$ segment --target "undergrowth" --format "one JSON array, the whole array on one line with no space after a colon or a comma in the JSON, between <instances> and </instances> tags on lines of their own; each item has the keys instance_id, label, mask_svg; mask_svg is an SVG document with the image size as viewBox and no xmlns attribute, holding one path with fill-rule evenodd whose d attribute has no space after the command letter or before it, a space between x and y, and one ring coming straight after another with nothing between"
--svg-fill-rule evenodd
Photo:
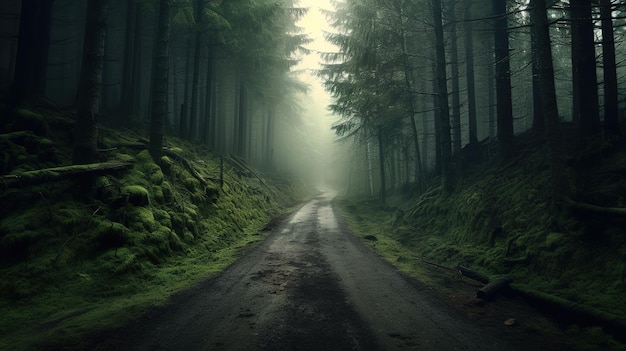
<instances>
[{"instance_id":1,"label":"undergrowth","mask_svg":"<svg viewBox=\"0 0 626 351\"><path fill-rule=\"evenodd\" d=\"M411 276L427 283L436 283L425 260L450 267L463 265L492 277L508 276L513 278L513 285L519 290L548 297L607 318L624 321L626 317L626 242L623 230L626 220L618 215L594 213L569 207L561 204L558 211L549 211L549 176L545 149L535 149L504 166L485 164L466 170L465 177L453 194L442 194L440 187L434 187L419 197L398 193L383 206L372 200L342 199L337 202L354 232L361 236L388 261ZM594 171L587 175L590 180L585 189L574 189L578 201L592 201L603 206L622 207L622 195L614 190L624 186L624 178L614 176L625 173L626 150L619 150L605 155ZM581 345L575 346L579 350L626 349L599 328L571 325L571 335L583 336Z\"/></svg>"},{"instance_id":2,"label":"undergrowth","mask_svg":"<svg viewBox=\"0 0 626 351\"><path fill-rule=\"evenodd\" d=\"M96 177L90 181L94 185L86 192L81 180L72 179L21 188L0 190L0 317L0 349L13 350L37 349L47 345L80 345L80 340L93 331L107 329L136 317L152 305L166 303L169 296L217 273L230 264L249 247L264 238L260 230L271 218L280 214L296 201L304 187L293 181L282 179L276 182L252 174L239 163L224 161L223 183L220 185L220 158L205 148L174 139L168 139L168 155L155 162L132 132L101 128L100 135L101 161L132 163L132 169ZM1 170L4 175L70 164L72 113L48 110L44 105L18 110L14 119L3 125L0 141ZM202 177L192 174L189 165Z\"/></svg>"}]
</instances>

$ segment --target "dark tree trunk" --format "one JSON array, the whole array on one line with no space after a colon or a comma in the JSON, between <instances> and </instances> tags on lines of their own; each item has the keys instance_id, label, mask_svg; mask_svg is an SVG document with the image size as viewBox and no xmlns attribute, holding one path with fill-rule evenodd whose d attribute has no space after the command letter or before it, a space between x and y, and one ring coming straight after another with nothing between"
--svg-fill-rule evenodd
<instances>
[{"instance_id":1,"label":"dark tree trunk","mask_svg":"<svg viewBox=\"0 0 626 351\"><path fill-rule=\"evenodd\" d=\"M441 147L441 135L440 130L441 116L440 118L441 112L439 108L438 109L439 104L438 87L439 86L437 76L437 65L432 65L433 76L432 83L433 99L432 103L433 109L434 131L435 139L434 141L435 145L435 174L440 175L441 173L442 156Z\"/></svg>"},{"instance_id":2,"label":"dark tree trunk","mask_svg":"<svg viewBox=\"0 0 626 351\"><path fill-rule=\"evenodd\" d=\"M240 73L238 88L238 92L239 100L238 98L237 118L238 124L236 140L236 145L237 155L245 159L247 155L246 156L247 138L247 97L246 88Z\"/></svg>"},{"instance_id":3,"label":"dark tree trunk","mask_svg":"<svg viewBox=\"0 0 626 351\"><path fill-rule=\"evenodd\" d=\"M604 127L608 134L619 134L618 111L618 89L614 32L612 14L612 7L611 0L599 0L600 4L602 33L603 64L604 86Z\"/></svg>"},{"instance_id":4,"label":"dark tree trunk","mask_svg":"<svg viewBox=\"0 0 626 351\"><path fill-rule=\"evenodd\" d=\"M404 30L404 23L401 24L402 46L402 50L404 69L404 82L405 84L407 105L409 109L409 115L411 127L412 138L414 146L415 158L415 178L419 191L421 192L424 186L422 164L419 142L419 139L417 125L415 120L416 116L415 99L412 83L413 79L413 71L409 59L409 55L407 47L407 43L406 34ZM402 22L404 19L404 13L400 12L400 18Z\"/></svg>"},{"instance_id":5,"label":"dark tree trunk","mask_svg":"<svg viewBox=\"0 0 626 351\"><path fill-rule=\"evenodd\" d=\"M152 114L150 126L150 135L149 150L154 160L159 163L162 154L164 130L164 122L167 117L168 73L169 63L169 47L170 25L171 0L160 0L159 5L159 14L157 26L156 40L151 89L151 110Z\"/></svg>"},{"instance_id":6,"label":"dark tree trunk","mask_svg":"<svg viewBox=\"0 0 626 351\"><path fill-rule=\"evenodd\" d=\"M190 91L192 76L191 77L192 72L191 68L192 68L193 49L194 45L193 37L193 33L190 29L187 34L186 47L185 63L184 78L184 88L183 105L185 105L185 109L181 110L180 123L179 136L182 138L187 138L190 128L188 125L188 107L190 103Z\"/></svg>"},{"instance_id":7,"label":"dark tree trunk","mask_svg":"<svg viewBox=\"0 0 626 351\"><path fill-rule=\"evenodd\" d=\"M381 182L381 187L380 192L381 202L384 204L386 201L386 180L385 163L384 144L383 131L383 127L379 126L377 130L377 134L379 150L379 163Z\"/></svg>"},{"instance_id":8,"label":"dark tree trunk","mask_svg":"<svg viewBox=\"0 0 626 351\"><path fill-rule=\"evenodd\" d=\"M499 157L501 161L505 161L511 158L514 149L513 142L513 134L512 95L512 91L510 73L510 66L509 43L507 9L507 1L503 0L493 0L493 11L495 19L495 30L494 41L496 69L497 121L497 133L499 145Z\"/></svg>"},{"instance_id":9,"label":"dark tree trunk","mask_svg":"<svg viewBox=\"0 0 626 351\"><path fill-rule=\"evenodd\" d=\"M87 7L87 14L83 50L83 56L78 94L77 118L74 136L73 164L83 164L92 163L97 160L97 140L98 134L96 114L98 110L98 101L100 92L105 50L106 22L109 0L89 0Z\"/></svg>"},{"instance_id":10,"label":"dark tree trunk","mask_svg":"<svg viewBox=\"0 0 626 351\"><path fill-rule=\"evenodd\" d=\"M550 162L551 180L552 200L554 204L558 203L569 194L568 182L566 177L564 155L561 148L562 140L559 123L560 123L558 112L551 45L549 33L549 28L546 11L546 4L545 0L531 0L530 2L533 25L532 30L534 32L533 49L533 55L538 75L543 111L545 118L545 127L546 137L550 153Z\"/></svg>"},{"instance_id":11,"label":"dark tree trunk","mask_svg":"<svg viewBox=\"0 0 626 351\"><path fill-rule=\"evenodd\" d=\"M468 113L469 135L469 144L474 145L478 143L476 98L475 83L474 52L474 43L473 26L471 20L471 2L467 1L465 7L465 42L467 86L468 96Z\"/></svg>"},{"instance_id":12,"label":"dark tree trunk","mask_svg":"<svg viewBox=\"0 0 626 351\"><path fill-rule=\"evenodd\" d=\"M451 90L452 88L451 95L452 101L451 101L452 147L455 154L459 153L462 147L461 132L460 92L458 48L457 38L455 6L456 0L450 0L448 3L448 10L450 39Z\"/></svg>"},{"instance_id":13,"label":"dark tree trunk","mask_svg":"<svg viewBox=\"0 0 626 351\"><path fill-rule=\"evenodd\" d=\"M201 55L204 35L204 29L199 28L202 22L202 15L204 0L197 0L195 11L194 11L196 20L195 43L195 52L193 62L193 69L191 93L191 99L188 134L187 139L192 141L196 139L197 135L198 108L200 67Z\"/></svg>"},{"instance_id":14,"label":"dark tree trunk","mask_svg":"<svg viewBox=\"0 0 626 351\"><path fill-rule=\"evenodd\" d=\"M452 191L454 187L454 169L451 163L451 145L450 122L450 115L448 103L448 96L446 66L444 37L443 33L442 14L441 0L433 0L433 14L436 45L436 67L437 73L436 77L438 90L436 91L437 99L437 104L436 108L439 112L439 127L436 133L440 136L441 159L441 169L442 185L446 193Z\"/></svg>"},{"instance_id":15,"label":"dark tree trunk","mask_svg":"<svg viewBox=\"0 0 626 351\"><path fill-rule=\"evenodd\" d=\"M570 6L572 21L572 55L577 64L574 68L574 87L579 91L578 98L574 100L574 105L579 112L579 121L578 125L579 135L579 141L586 144L586 139L590 136L598 134L600 130L599 109L596 66L596 60L594 36L594 26L592 16L591 0L570 0Z\"/></svg>"},{"instance_id":16,"label":"dark tree trunk","mask_svg":"<svg viewBox=\"0 0 626 351\"><path fill-rule=\"evenodd\" d=\"M133 116L134 122L141 123L142 97L142 59L141 50L143 26L143 6L145 5L137 4L138 8L135 10L135 14L133 54L133 61L131 91L131 107L131 115Z\"/></svg>"},{"instance_id":17,"label":"dark tree trunk","mask_svg":"<svg viewBox=\"0 0 626 351\"><path fill-rule=\"evenodd\" d=\"M48 56L52 19L52 14L53 0L23 0L21 9L17 53L13 81L13 92L16 105L21 99L36 95L41 95L45 93L48 63Z\"/></svg>"},{"instance_id":18,"label":"dark tree trunk","mask_svg":"<svg viewBox=\"0 0 626 351\"><path fill-rule=\"evenodd\" d=\"M212 138L212 119L214 118L213 113L213 83L214 66L213 68L214 61L212 53L212 49L210 46L208 49L208 53L206 79L205 102L204 114L203 119L204 120L201 140L203 144L209 143Z\"/></svg>"},{"instance_id":19,"label":"dark tree trunk","mask_svg":"<svg viewBox=\"0 0 626 351\"><path fill-rule=\"evenodd\" d=\"M269 107L267 113L266 137L265 144L265 163L267 168L271 170L273 169L273 156L274 134L274 120L275 118L274 107Z\"/></svg>"},{"instance_id":20,"label":"dark tree trunk","mask_svg":"<svg viewBox=\"0 0 626 351\"><path fill-rule=\"evenodd\" d=\"M533 104L533 120L532 129L537 132L543 133L545 131L544 114L544 108L543 97L541 91L541 81L539 69L538 45L537 41L538 29L534 28L536 19L536 14L533 13L530 18L532 27L531 32L532 60L532 82ZM532 7L538 5L529 5Z\"/></svg>"},{"instance_id":21,"label":"dark tree trunk","mask_svg":"<svg viewBox=\"0 0 626 351\"><path fill-rule=\"evenodd\" d=\"M135 35L136 25L135 21L137 14L137 3L134 1L127 1L125 36L125 42L123 64L123 75L121 81L121 96L120 111L126 114L130 114L132 110L132 100L133 96L132 92L134 71Z\"/></svg>"}]
</instances>

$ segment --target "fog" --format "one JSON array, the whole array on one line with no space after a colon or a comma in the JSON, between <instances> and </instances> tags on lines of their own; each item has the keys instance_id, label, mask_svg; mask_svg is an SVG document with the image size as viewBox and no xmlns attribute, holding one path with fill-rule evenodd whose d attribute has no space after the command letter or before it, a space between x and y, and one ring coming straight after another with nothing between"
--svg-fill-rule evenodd
<instances>
[{"instance_id":1,"label":"fog","mask_svg":"<svg viewBox=\"0 0 626 351\"><path fill-rule=\"evenodd\" d=\"M330 95L324 88L322 79L318 75L318 70L322 68L323 60L320 53L337 52L337 47L328 42L324 36L324 32L333 32L323 12L333 9L331 2L327 0L301 0L297 5L308 9L307 13L297 24L312 42L306 45L310 52L299 57L300 61L293 71L297 78L306 84L308 89L306 93L299 93L296 100L302 109L303 131L302 135L295 136L294 144L300 146L295 149L289 150L284 150L283 156L291 171L317 188L332 188L340 191L346 184L346 167L347 151L331 128L338 121L338 117L330 112L328 107L332 102Z\"/></svg>"}]
</instances>

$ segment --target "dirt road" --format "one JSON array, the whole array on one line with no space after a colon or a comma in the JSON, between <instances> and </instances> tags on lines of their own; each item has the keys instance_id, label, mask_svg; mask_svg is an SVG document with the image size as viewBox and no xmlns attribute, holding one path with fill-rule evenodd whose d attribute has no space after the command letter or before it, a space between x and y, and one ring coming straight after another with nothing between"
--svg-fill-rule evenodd
<instances>
[{"instance_id":1,"label":"dirt road","mask_svg":"<svg viewBox=\"0 0 626 351\"><path fill-rule=\"evenodd\" d=\"M526 341L523 335L513 335L501 325L491 328L481 327L444 303L427 287L404 278L346 231L337 219L332 208L332 194L326 194L308 202L277 228L264 242L217 277L176 298L170 306L154 310L141 320L111 334L94 348L100 350L481 350L536 350L541 348Z\"/></svg>"}]
</instances>

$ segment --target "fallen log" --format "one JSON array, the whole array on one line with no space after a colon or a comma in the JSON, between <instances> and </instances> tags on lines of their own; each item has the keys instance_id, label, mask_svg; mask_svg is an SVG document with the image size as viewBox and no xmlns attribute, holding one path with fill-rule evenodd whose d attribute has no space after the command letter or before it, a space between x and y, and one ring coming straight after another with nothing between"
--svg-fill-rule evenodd
<instances>
[{"instance_id":1,"label":"fallen log","mask_svg":"<svg viewBox=\"0 0 626 351\"><path fill-rule=\"evenodd\" d=\"M617 215L626 216L626 208L609 207L605 207L583 203L576 202L570 199L566 199L565 204L570 207L577 209L582 210L599 213L613 214Z\"/></svg>"},{"instance_id":2,"label":"fallen log","mask_svg":"<svg viewBox=\"0 0 626 351\"><path fill-rule=\"evenodd\" d=\"M503 277L495 280L485 286L477 291L476 294L477 297L483 300L490 300L494 298L498 294L504 290L508 288L512 281L512 278L507 277Z\"/></svg>"},{"instance_id":3,"label":"fallen log","mask_svg":"<svg viewBox=\"0 0 626 351\"><path fill-rule=\"evenodd\" d=\"M615 311L611 312L605 311L565 299L561 297L527 288L521 285L516 284L512 284L511 289L537 308L540 308L543 313L546 313L563 322L570 324L574 323L585 326L591 326L595 325L600 326L606 331L613 335L619 341L626 344L626 318Z\"/></svg>"},{"instance_id":4,"label":"fallen log","mask_svg":"<svg viewBox=\"0 0 626 351\"><path fill-rule=\"evenodd\" d=\"M464 276L482 283L486 284L489 282L489 278L486 276L482 274L460 265L459 264L456 268L456 269L459 273L460 274Z\"/></svg>"},{"instance_id":5,"label":"fallen log","mask_svg":"<svg viewBox=\"0 0 626 351\"><path fill-rule=\"evenodd\" d=\"M105 162L103 163L98 163L78 165L71 165L23 172L15 174L0 176L0 183L4 189L21 187L71 179L86 176L96 176L114 173L115 172L128 169L132 167L133 163L115 162Z\"/></svg>"}]
</instances>

